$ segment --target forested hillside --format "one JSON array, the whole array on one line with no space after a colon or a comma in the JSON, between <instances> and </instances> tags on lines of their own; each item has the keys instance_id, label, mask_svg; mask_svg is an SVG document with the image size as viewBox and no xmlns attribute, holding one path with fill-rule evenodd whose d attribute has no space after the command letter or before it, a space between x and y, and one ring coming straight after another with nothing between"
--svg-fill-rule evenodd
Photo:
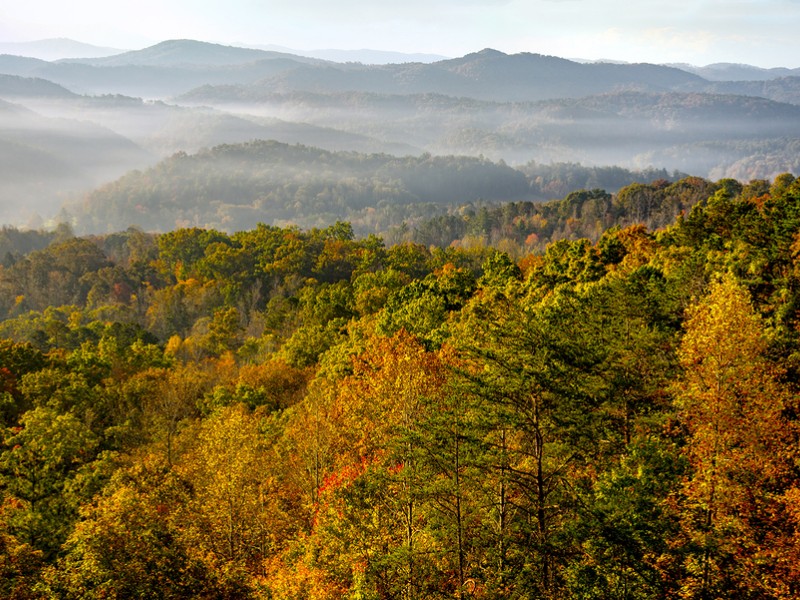
<instances>
[{"instance_id":1,"label":"forested hillside","mask_svg":"<svg viewBox=\"0 0 800 600\"><path fill-rule=\"evenodd\" d=\"M615 195L598 188L571 192L562 199L548 202L511 202L496 206L465 206L448 214L421 221L412 229L401 226L392 228L387 236L396 241L413 241L425 245L450 246L492 245L518 258L529 252L544 252L549 245L558 241L585 238L596 242L606 230L615 227L623 228L629 225L642 224L651 228L659 228L672 223L676 218L720 189L724 189L733 195L742 195L749 198L764 194L770 185L765 180L754 180L745 187L735 180L727 179L713 183L697 177L686 177L672 183L662 178L648 184L636 183L623 187Z\"/></svg>"},{"instance_id":2,"label":"forested hillside","mask_svg":"<svg viewBox=\"0 0 800 600\"><path fill-rule=\"evenodd\" d=\"M191 227L154 235L134 228L102 236L73 237L65 225L51 235L0 230L0 539L0 597L19 599L46 598L726 598L791 599L800 596L800 456L798 450L800 181L787 174L768 182L686 180L633 185L613 195L595 189L540 206L517 204L453 219L452 245L386 244L376 236L356 238L347 222L316 229L259 225L234 233ZM492 246L534 235L552 242L516 259ZM553 226L571 233L558 241Z\"/></svg>"},{"instance_id":3,"label":"forested hillside","mask_svg":"<svg viewBox=\"0 0 800 600\"><path fill-rule=\"evenodd\" d=\"M191 155L181 152L145 171L135 171L87 195L82 203L68 206L69 217L82 232L109 232L135 225L149 231L166 231L176 227L197 226L233 231L248 229L256 222L271 224L294 224L304 227L323 227L339 220L349 220L359 234L380 233L404 222L411 223L469 203L494 203L511 200L545 199L588 185L606 185L614 191L630 183L678 176L659 169L633 171L617 168L590 168L575 164L538 165L532 162L520 169L482 158L429 155L397 157L391 155L325 151L318 148L267 141L256 141L245 144L223 145Z\"/></svg>"}]
</instances>

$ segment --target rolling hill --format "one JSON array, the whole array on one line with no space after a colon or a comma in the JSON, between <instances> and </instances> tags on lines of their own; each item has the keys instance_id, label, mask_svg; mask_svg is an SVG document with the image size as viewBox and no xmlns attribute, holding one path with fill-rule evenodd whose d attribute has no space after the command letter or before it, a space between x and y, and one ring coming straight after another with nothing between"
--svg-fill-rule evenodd
<instances>
[{"instance_id":1,"label":"rolling hill","mask_svg":"<svg viewBox=\"0 0 800 600\"><path fill-rule=\"evenodd\" d=\"M77 93L94 95L117 94L146 98L166 98L205 84L226 84L254 82L306 64L321 62L314 59L274 52L237 48L187 40L166 41L143 50L127 52L120 55L94 59L75 59L52 62L7 55L0 56L0 73L25 77L35 77L49 80Z\"/></svg>"},{"instance_id":2,"label":"rolling hill","mask_svg":"<svg viewBox=\"0 0 800 600\"><path fill-rule=\"evenodd\" d=\"M385 227L401 220L405 207L414 207L413 212L420 212L419 205L428 205L431 215L449 205L478 200L495 201L530 198L530 184L523 173L504 164L472 157L436 157L429 155L399 158L386 154L365 154L349 152L331 152L306 146L285 144L272 141L260 141L245 144L223 145L191 155L179 153L144 171L133 172L87 195L84 201L69 208L80 231L116 231L124 223L137 225L148 230L168 230L178 226L199 226L230 230L244 229L256 222L275 223L295 223L306 228L370 213L376 218L375 209L383 209L383 223L372 222L372 227Z\"/></svg>"},{"instance_id":3,"label":"rolling hill","mask_svg":"<svg viewBox=\"0 0 800 600\"><path fill-rule=\"evenodd\" d=\"M288 59L300 63L318 63L318 60L287 53L209 43L192 40L168 40L143 49L125 52L111 56L88 59L73 59L60 62L83 64L101 67L143 66L158 67L183 67L187 66L204 67L214 67L240 65L266 60L279 59Z\"/></svg>"},{"instance_id":4,"label":"rolling hill","mask_svg":"<svg viewBox=\"0 0 800 600\"><path fill-rule=\"evenodd\" d=\"M338 129L383 140L409 144L437 154L482 155L519 164L532 159L539 161L582 161L591 164L619 164L633 169L651 165L706 175L715 168L724 172L726 165L746 158L745 150L735 146L744 141L758 140L773 143L773 154L781 154L782 138L800 135L800 107L756 97L697 93L620 91L579 98L565 98L534 102L492 102L434 94L391 95L359 92L278 92L268 82L249 86L206 87L181 97L181 102L216 106L220 109L266 115ZM703 155L703 151L672 153L672 147L709 143L728 145L731 152ZM656 151L665 157L666 162L649 162ZM760 176L775 176L771 171Z\"/></svg>"}]
</instances>

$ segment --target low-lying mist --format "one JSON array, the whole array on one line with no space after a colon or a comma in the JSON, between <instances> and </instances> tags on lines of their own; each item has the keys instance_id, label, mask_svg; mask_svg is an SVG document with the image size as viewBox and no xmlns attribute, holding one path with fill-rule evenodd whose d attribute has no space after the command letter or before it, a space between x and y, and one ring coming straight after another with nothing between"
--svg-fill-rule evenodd
<instances>
[{"instance_id":1,"label":"low-lying mist","mask_svg":"<svg viewBox=\"0 0 800 600\"><path fill-rule=\"evenodd\" d=\"M0 222L22 224L55 218L66 201L73 215L103 197L120 212L160 230L188 222L221 226L267 218L318 223L345 214L365 198L390 203L467 202L477 199L456 186L446 195L439 180L430 179L435 198L371 172L347 181L348 169L331 180L326 164L293 167L264 160L258 174L271 187L259 194L236 197L250 176L223 162L205 165L218 181L187 182L177 178L170 183L173 204L180 197L197 209L178 205L172 218L147 214L151 183L137 175L178 153L219 158L223 152L207 152L215 147L269 140L327 151L412 157L482 157L500 167L530 164L580 163L587 166L613 165L636 170L656 168L708 177L767 178L798 168L797 141L800 137L800 105L776 102L769 95L800 103L793 77L756 82L710 82L693 73L655 65L584 65L556 58L526 54L510 56L489 50L431 64L381 65L338 64L313 59L178 40L110 58L56 63L0 55L0 176ZM507 197L520 200L530 195L524 189ZM374 192L372 178L379 182L384 196ZM311 188L321 200L309 201ZM416 178L440 176L432 171ZM104 230L109 222L94 223Z\"/></svg>"}]
</instances>

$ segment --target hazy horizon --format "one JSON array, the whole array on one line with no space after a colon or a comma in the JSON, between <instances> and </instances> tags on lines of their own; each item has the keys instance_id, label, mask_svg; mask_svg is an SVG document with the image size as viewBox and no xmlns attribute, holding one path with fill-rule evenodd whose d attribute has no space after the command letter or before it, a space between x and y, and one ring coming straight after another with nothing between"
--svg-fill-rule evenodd
<instances>
[{"instance_id":1,"label":"hazy horizon","mask_svg":"<svg viewBox=\"0 0 800 600\"><path fill-rule=\"evenodd\" d=\"M224 6L193 3L183 0L160 2L143 0L134 6L85 0L64 4L48 0L35 0L0 8L0 42L16 43L56 38L66 38L98 46L125 49L141 49L169 39L192 39L235 46L253 47L271 45L306 51L329 49L433 54L456 57L488 47L510 54L528 52L586 59L660 63L686 63L700 66L719 62L746 64L762 67L800 67L800 41L794 32L800 23L800 0L717 0L623 4L617 0L448 0L432 3L412 0L399 4L365 4L348 0L333 5L317 0L277 0L257 7L245 0L233 0Z\"/></svg>"}]
</instances>

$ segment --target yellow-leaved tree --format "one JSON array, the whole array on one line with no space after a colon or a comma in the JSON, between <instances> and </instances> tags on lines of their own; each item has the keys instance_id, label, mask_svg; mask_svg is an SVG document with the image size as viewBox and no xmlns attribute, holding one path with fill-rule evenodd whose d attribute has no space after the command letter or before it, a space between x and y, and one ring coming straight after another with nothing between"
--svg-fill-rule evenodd
<instances>
[{"instance_id":1,"label":"yellow-leaved tree","mask_svg":"<svg viewBox=\"0 0 800 600\"><path fill-rule=\"evenodd\" d=\"M184 529L188 545L200 553L212 569L228 571L231 575L257 572L261 561L272 552L286 520L273 500L270 460L266 439L259 430L259 419L242 404L220 409L204 421L193 431L187 430L184 435L192 435L194 442L175 468L182 478L190 484L194 494L186 506Z\"/></svg>"},{"instance_id":2,"label":"yellow-leaved tree","mask_svg":"<svg viewBox=\"0 0 800 600\"><path fill-rule=\"evenodd\" d=\"M687 553L682 595L689 598L748 597L792 597L781 574L785 557L774 548L786 546L778 539L786 534L777 521L785 509L781 499L790 482L793 447L791 425L783 415L788 396L779 379L780 371L766 358L768 339L763 322L751 304L748 291L728 276L712 285L708 294L688 309L684 337L678 354L684 372L675 390L680 418L688 433L688 442L685 448L692 470L683 487L682 519Z\"/></svg>"}]
</instances>

